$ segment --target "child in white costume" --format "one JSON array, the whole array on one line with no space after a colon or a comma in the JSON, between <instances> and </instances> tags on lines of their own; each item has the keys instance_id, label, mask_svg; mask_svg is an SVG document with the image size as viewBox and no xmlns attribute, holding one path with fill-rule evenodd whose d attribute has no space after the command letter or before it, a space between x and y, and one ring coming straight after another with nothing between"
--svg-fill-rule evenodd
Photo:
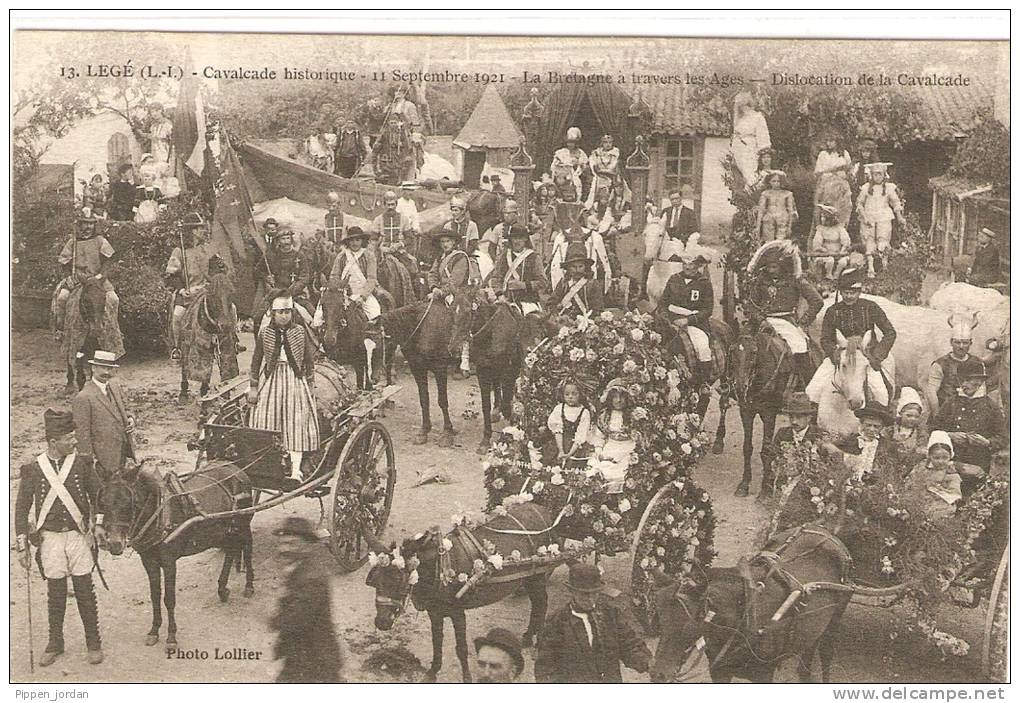
<instances>
[{"instance_id":1,"label":"child in white costume","mask_svg":"<svg viewBox=\"0 0 1020 703\"><path fill-rule=\"evenodd\" d=\"M606 480L608 493L621 492L632 457L637 448L640 437L632 426L631 413L632 398L625 382L621 379L614 379L607 387L601 398L603 408L599 415L592 433L591 444L597 448L589 463L590 467L600 472Z\"/></svg>"}]
</instances>

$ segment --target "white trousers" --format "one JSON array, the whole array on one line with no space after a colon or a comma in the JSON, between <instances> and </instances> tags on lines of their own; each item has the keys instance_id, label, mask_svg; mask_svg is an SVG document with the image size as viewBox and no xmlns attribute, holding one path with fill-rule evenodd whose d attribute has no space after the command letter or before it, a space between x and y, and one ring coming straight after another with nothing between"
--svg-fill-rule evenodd
<instances>
[{"instance_id":1,"label":"white trousers","mask_svg":"<svg viewBox=\"0 0 1020 703\"><path fill-rule=\"evenodd\" d=\"M892 219L878 222L861 222L861 237L868 255L877 252L884 252L890 248L892 229Z\"/></svg>"},{"instance_id":2,"label":"white trousers","mask_svg":"<svg viewBox=\"0 0 1020 703\"><path fill-rule=\"evenodd\" d=\"M84 576L91 573L93 566L93 560L89 538L77 531L57 532L43 530L41 534L40 555L43 570L47 579L58 579L70 576Z\"/></svg>"},{"instance_id":3,"label":"white trousers","mask_svg":"<svg viewBox=\"0 0 1020 703\"><path fill-rule=\"evenodd\" d=\"M688 324L686 330L689 338L694 348L698 362L712 362L712 352L708 335L701 329Z\"/></svg>"},{"instance_id":4,"label":"white trousers","mask_svg":"<svg viewBox=\"0 0 1020 703\"><path fill-rule=\"evenodd\" d=\"M804 331L794 324L785 318L773 317L768 317L767 320L772 327L779 336L784 339L793 354L801 354L807 352L807 337Z\"/></svg>"}]
</instances>

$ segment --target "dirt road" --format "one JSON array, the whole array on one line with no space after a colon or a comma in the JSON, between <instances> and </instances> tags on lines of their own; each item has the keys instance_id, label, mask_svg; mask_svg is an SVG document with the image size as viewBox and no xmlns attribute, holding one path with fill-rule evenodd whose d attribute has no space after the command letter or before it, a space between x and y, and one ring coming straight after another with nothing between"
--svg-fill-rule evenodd
<instances>
[{"instance_id":1,"label":"dirt road","mask_svg":"<svg viewBox=\"0 0 1020 703\"><path fill-rule=\"evenodd\" d=\"M67 652L51 667L29 675L25 576L11 551L11 677L13 681L160 681L261 682L274 680L280 664L273 661L274 635L266 625L275 610L282 583L283 566L271 531L289 514L318 519L317 501L301 498L257 515L253 523L256 596L241 598L242 574L232 574L233 594L228 604L218 602L214 582L223 556L212 551L180 561L178 573L178 635L182 654L168 659L162 644L146 648L142 642L150 621L148 590L140 560L133 553L114 558L104 553L103 564L111 591L97 586L106 661L97 667L86 664L83 636L75 607L69 604L65 627ZM463 411L480 408L475 380L452 383L451 402L459 432L457 448L415 447L409 442L419 419L416 390L406 372L396 381L404 387L384 420L396 442L398 481L390 522L389 538L398 540L432 525L447 526L450 514L479 510L484 500L480 462L474 450L480 437L481 418L464 419ZM977 646L966 659L945 661L918 636L902 630L904 619L898 608L883 610L850 606L838 641L834 680L848 682L972 681L979 679ZM333 622L346 648L346 674L351 681L409 680L419 674L414 657L426 667L432 657L428 617L410 610L388 634L373 629L374 592L364 585L367 567L355 573L336 576L333 583ZM196 429L197 406L176 404L178 370L163 358L131 362L121 369L121 380L139 424L140 455L156 457L164 469L190 470L195 459L185 445ZM58 349L43 332L15 334L12 341L11 428L11 510L19 467L42 449L42 411L50 405L66 405ZM740 420L734 412L728 422L729 440L723 456L706 456L695 477L712 494L719 522L716 541L719 565L730 564L748 550L765 514L752 498L739 499L731 496L740 474ZM491 626L504 626L523 633L527 618L527 599L520 595L468 616L470 638L480 636ZM952 609L945 613L945 630L980 643L981 612ZM35 571L31 592L37 661L46 639L45 585ZM605 560L608 582L626 592L628 555ZM448 624L441 681L460 680L451 628ZM552 575L549 606L555 609L566 602L565 568ZM414 487L418 472L440 469L450 481ZM240 647L247 658L215 658ZM646 677L626 670L625 680L644 681ZM718 414L712 408L707 425L714 428ZM531 680L531 650L523 677ZM321 558L332 560L325 546ZM761 466L755 458L756 480ZM241 339L251 347L250 334Z\"/></svg>"}]
</instances>

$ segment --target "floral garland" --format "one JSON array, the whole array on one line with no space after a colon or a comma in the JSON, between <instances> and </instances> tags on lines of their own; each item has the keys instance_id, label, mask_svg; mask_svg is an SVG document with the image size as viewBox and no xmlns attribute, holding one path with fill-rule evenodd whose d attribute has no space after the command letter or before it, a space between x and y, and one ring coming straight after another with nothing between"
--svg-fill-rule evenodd
<instances>
[{"instance_id":1,"label":"floral garland","mask_svg":"<svg viewBox=\"0 0 1020 703\"><path fill-rule=\"evenodd\" d=\"M698 391L683 360L669 355L650 315L632 311L618 316L605 311L594 318L579 317L527 355L514 409L519 425L506 428L495 440L483 464L488 510L498 513L515 502L531 500L561 512L559 533L591 541L595 550L610 555L629 548L629 536L638 527L643 509L660 488L676 481L676 490L667 503L675 522L684 524L681 530L664 529L651 551L664 550L651 568L664 567L668 574L677 574L709 566L713 557L714 520L708 495L696 487L690 475L709 444L707 435L701 431L697 413ZM603 389L614 379L622 379L632 400L630 408L630 430L640 438L631 456L621 493L608 493L599 466L582 459L551 466L543 464L539 446L547 432L548 415L559 402L558 391L562 380L573 378L595 391Z\"/></svg>"},{"instance_id":2,"label":"floral garland","mask_svg":"<svg viewBox=\"0 0 1020 703\"><path fill-rule=\"evenodd\" d=\"M939 607L951 602L973 602L981 591L990 586L999 553L991 553L991 569L979 560L981 545L1003 531L1003 514L1008 513L1009 477L990 478L949 517L928 514L925 496L907 488L899 461L894 457L877 460L873 472L861 480L853 477L840 458L823 456L814 448L789 446L777 453L781 485L764 538L791 526L820 521L832 528L837 525L854 560L854 582L880 586L906 584L904 596L913 619L908 629L920 632L944 655L964 656L969 650L969 643L937 628Z\"/></svg>"}]
</instances>

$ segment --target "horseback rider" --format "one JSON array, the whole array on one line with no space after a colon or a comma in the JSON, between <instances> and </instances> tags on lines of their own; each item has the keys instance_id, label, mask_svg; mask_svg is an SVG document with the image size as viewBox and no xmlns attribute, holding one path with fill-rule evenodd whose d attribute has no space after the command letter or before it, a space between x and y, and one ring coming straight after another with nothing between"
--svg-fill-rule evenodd
<instances>
[{"instance_id":1,"label":"horseback rider","mask_svg":"<svg viewBox=\"0 0 1020 703\"><path fill-rule=\"evenodd\" d=\"M817 396L813 389L827 389L826 382L831 380L840 360L841 346L837 338L837 333L844 338L861 337L870 332L870 339L863 351L871 367L885 375L887 384L892 385L894 371L888 358L896 337L896 331L883 310L876 302L861 298L863 283L863 270L849 267L841 274L838 284L840 299L826 311L822 323L820 344L826 356L811 381L807 392L815 401ZM880 331L882 336L879 341L876 333Z\"/></svg>"},{"instance_id":2,"label":"horseback rider","mask_svg":"<svg viewBox=\"0 0 1020 703\"><path fill-rule=\"evenodd\" d=\"M377 275L377 259L373 251L366 246L370 236L359 227L353 226L348 229L340 243L344 246L334 261L330 276L330 286L339 290L346 290L353 300L360 305L370 326L374 325L381 314L381 307L374 293L379 287ZM317 310L316 318L320 317Z\"/></svg>"},{"instance_id":3,"label":"horseback rider","mask_svg":"<svg viewBox=\"0 0 1020 703\"><path fill-rule=\"evenodd\" d=\"M262 262L262 266L256 266L255 272L262 285L261 290L272 291L282 287L293 298L296 305L296 311L306 323L310 323L312 306L309 296L309 288L313 277L312 262L306 254L295 247L293 230L286 229L281 231L275 236L273 243ZM253 311L253 320L262 321L271 300L267 294L259 294L259 286Z\"/></svg>"},{"instance_id":4,"label":"horseback rider","mask_svg":"<svg viewBox=\"0 0 1020 703\"><path fill-rule=\"evenodd\" d=\"M683 269L669 279L659 304L664 306L671 323L679 332L685 332L690 340L697 361L697 370L702 378L709 379L713 376L712 354L709 323L714 307L714 292L710 278L704 272L702 266L710 260L707 255L695 247L689 247L681 254Z\"/></svg>"},{"instance_id":5,"label":"horseback rider","mask_svg":"<svg viewBox=\"0 0 1020 703\"><path fill-rule=\"evenodd\" d=\"M449 205L452 217L443 226L444 231L452 232L458 239L468 254L472 254L478 246L479 236L478 227L471 219L467 209L467 204L463 197L458 195L451 198Z\"/></svg>"},{"instance_id":6,"label":"horseback rider","mask_svg":"<svg viewBox=\"0 0 1020 703\"><path fill-rule=\"evenodd\" d=\"M804 330L809 326L823 306L822 298L816 289L802 275L800 258L797 246L788 240L776 240L764 244L754 255L748 265L749 281L742 302L743 308L757 327L767 324L786 344L792 356L793 369L800 379L801 387L813 376L814 368L808 353L809 338ZM803 298L807 306L803 314L798 315L798 305Z\"/></svg>"},{"instance_id":7,"label":"horseback rider","mask_svg":"<svg viewBox=\"0 0 1020 703\"><path fill-rule=\"evenodd\" d=\"M594 263L582 243L572 243L568 245L564 259L561 265L565 271L565 275L556 286L549 301L550 308L558 315L571 318L581 315L595 314L604 310L603 286L593 277L591 271Z\"/></svg>"},{"instance_id":8,"label":"horseback rider","mask_svg":"<svg viewBox=\"0 0 1020 703\"><path fill-rule=\"evenodd\" d=\"M484 233L479 244L479 251L483 252L494 262L501 252L501 243L505 240L507 230L520 222L520 214L518 202L512 198L508 198L503 202L502 221L496 224Z\"/></svg>"},{"instance_id":9,"label":"horseback rider","mask_svg":"<svg viewBox=\"0 0 1020 703\"><path fill-rule=\"evenodd\" d=\"M383 194L384 211L373 220L371 231L379 237L380 254L392 254L405 266L412 279L416 278L418 271L418 264L415 258L408 250L408 243L411 239L411 248L417 250L417 244L411 221L398 209L399 202L396 192L389 190Z\"/></svg>"},{"instance_id":10,"label":"horseback rider","mask_svg":"<svg viewBox=\"0 0 1020 703\"><path fill-rule=\"evenodd\" d=\"M509 245L495 263L495 267L489 279L488 290L492 298L498 294L501 299L518 305L523 314L541 313L540 296L549 289L539 257L531 247L530 233L524 225L511 226L506 235Z\"/></svg>"},{"instance_id":11,"label":"horseback rider","mask_svg":"<svg viewBox=\"0 0 1020 703\"><path fill-rule=\"evenodd\" d=\"M179 234L179 245L172 250L164 272L164 277L168 285L174 289L170 330L171 336L171 360L181 360L180 342L182 329L187 308L206 288L206 278L210 259L216 255L216 249L206 238L206 223L199 213L193 212L185 216L180 225Z\"/></svg>"},{"instance_id":12,"label":"horseback rider","mask_svg":"<svg viewBox=\"0 0 1020 703\"><path fill-rule=\"evenodd\" d=\"M477 272L468 254L458 247L459 240L456 234L444 228L433 236L439 243L439 253L427 275L427 283L430 289L430 295L433 302L442 302L448 306L453 304L455 299L468 293L470 288L479 284ZM462 347L459 378L463 378L470 374L469 341L465 341Z\"/></svg>"},{"instance_id":13,"label":"horseback rider","mask_svg":"<svg viewBox=\"0 0 1020 703\"><path fill-rule=\"evenodd\" d=\"M119 298L105 273L115 252L112 246L104 236L97 233L96 226L97 219L88 208L83 208L79 214L75 233L65 244L58 257L58 261L64 269L66 276L58 283L55 311L55 335L58 340L63 336L65 326L67 302L73 290L81 286L84 281L91 278L101 281L106 295L106 305L115 320Z\"/></svg>"}]
</instances>

